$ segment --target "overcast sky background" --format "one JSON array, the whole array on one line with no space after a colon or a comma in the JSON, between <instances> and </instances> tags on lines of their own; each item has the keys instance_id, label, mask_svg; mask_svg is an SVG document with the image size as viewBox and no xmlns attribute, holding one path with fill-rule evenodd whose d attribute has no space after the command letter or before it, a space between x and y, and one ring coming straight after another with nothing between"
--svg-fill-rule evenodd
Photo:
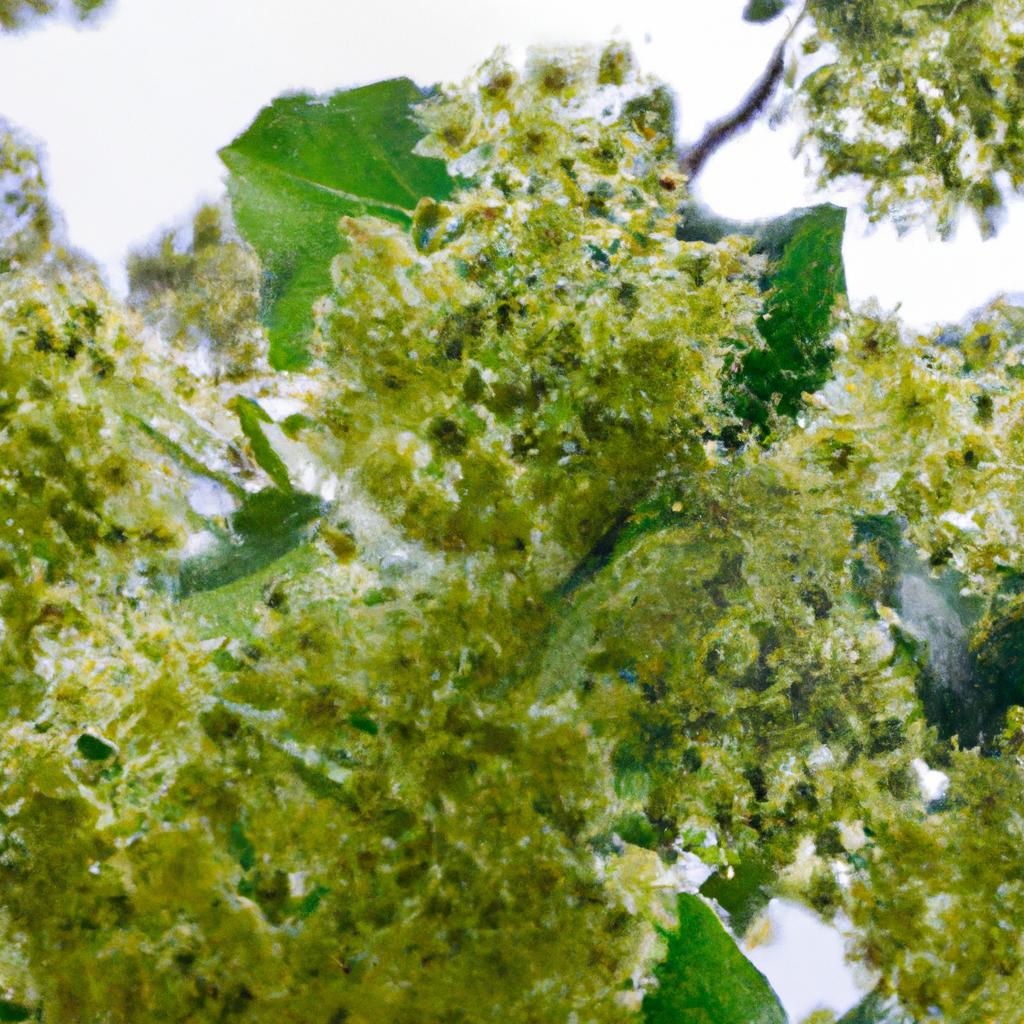
<instances>
[{"instance_id":1,"label":"overcast sky background","mask_svg":"<svg viewBox=\"0 0 1024 1024\"><path fill-rule=\"evenodd\" d=\"M693 139L705 123L733 107L759 73L785 25L749 26L741 21L741 0L379 0L116 0L113 9L94 27L82 30L49 21L27 33L0 38L0 113L44 142L53 196L65 215L72 242L101 261L114 288L124 289L124 252L189 214L199 200L220 195L224 173L215 151L244 129L262 105L287 89L327 90L406 74L423 84L460 78L501 43L520 53L529 43L602 42L614 33L632 41L644 68L667 80L679 97L681 135ZM955 243L943 243L919 229L900 241L889 226L871 229L856 209L851 210L845 254L851 295L856 301L874 296L918 326L959 318L998 292L1024 290L1024 203L1016 202L998 239L982 243L972 222L964 222ZM857 202L852 194L815 195L806 177L803 158L793 158L794 125L773 132L763 123L713 157L701 177L699 195L721 214L743 218L773 215L826 197L846 205Z\"/></svg>"}]
</instances>

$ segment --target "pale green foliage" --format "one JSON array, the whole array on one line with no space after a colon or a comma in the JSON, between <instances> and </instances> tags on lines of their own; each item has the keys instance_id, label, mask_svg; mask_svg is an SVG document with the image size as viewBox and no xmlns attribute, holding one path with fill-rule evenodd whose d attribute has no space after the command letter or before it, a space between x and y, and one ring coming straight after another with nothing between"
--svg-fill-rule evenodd
<instances>
[{"instance_id":1,"label":"pale green foliage","mask_svg":"<svg viewBox=\"0 0 1024 1024\"><path fill-rule=\"evenodd\" d=\"M0 273L5 273L38 259L48 250L52 228L52 214L46 195L45 185L35 149L0 119Z\"/></svg>"},{"instance_id":2,"label":"pale green foliage","mask_svg":"<svg viewBox=\"0 0 1024 1024\"><path fill-rule=\"evenodd\" d=\"M330 385L324 408L329 427L344 442L344 457L374 498L413 536L448 551L490 551L526 565L536 558L554 583L660 476L704 458L697 441L702 430L713 429L725 337L751 340L759 301L753 281L760 262L747 257L745 241L732 237L714 245L675 239L681 185L660 127L656 84L638 78L624 55L614 70L618 82L599 83L604 65L584 56L540 55L522 78L499 57L483 67L471 87L443 94L420 111L431 132L420 151L445 156L477 183L445 205L424 198L413 221L412 237L382 222L345 220L344 229L353 242L334 264L336 290L318 310ZM609 110L597 119L590 112L597 105Z\"/></svg>"},{"instance_id":3,"label":"pale green foliage","mask_svg":"<svg viewBox=\"0 0 1024 1024\"><path fill-rule=\"evenodd\" d=\"M642 492L659 470L704 459L695 435L714 420L697 416L716 396L720 332L750 330L758 305L744 243L678 243L669 201L680 180L656 159L665 142L640 113L605 127L607 141L633 147L605 166L609 187L589 197L560 166L538 164L552 191L518 189L507 239L525 268L537 268L539 299L528 302L529 284L512 270L494 280L479 266L461 283L459 264L496 246L488 214L499 194L486 185L451 204L463 228L448 250L425 255L371 221L351 225L375 261L342 256L337 279L352 282L352 302L408 297L413 286L443 303L418 329L425 345L454 310L476 302L491 318L502 301L516 304L506 370L493 326L488 350L468 333L457 374L431 365L426 347L417 396L372 405L377 446L398 445L411 427L444 458L448 434L434 425L460 401L470 366L510 391L503 424L478 395L495 437L474 443L460 467L523 522L507 545L500 518L482 522L472 493L450 545L432 518L395 517L407 532L451 552L451 566L435 560L410 575L354 553L380 540L361 526L325 525L320 543L340 564L319 570L311 594L273 577L259 596L263 620L248 646L220 639L217 681L190 636L189 609L142 593L137 614L156 631L169 613L180 623L161 642L84 619L82 640L70 634L60 688L98 662L101 701L78 689L70 727L90 738L52 747L56 778L75 770L75 750L87 761L98 817L62 802L61 846L20 863L46 863L46 873L18 877L7 904L13 927L33 937L20 953L29 967L18 998L60 1016L68 1005L87 1019L212 1018L378 1020L620 1018L622 981L648 956L653 917L670 924L648 856L638 877L610 866L607 886L590 841L608 828L614 796L606 764L570 700L540 701L528 667L549 623L543 593ZM293 460L304 446L335 473L356 468L379 499L366 449L337 410L359 423L359 393L380 358L409 358L400 338L377 332L368 311L355 353L331 333L325 339L326 426L292 448L257 414L248 440L270 437ZM236 297L208 302L202 259L213 244L134 266L136 281L184 266L178 288L142 305L155 323L176 330L161 309L219 315ZM571 150L569 127L557 104L538 94L535 77L510 108L513 133L540 116L552 153ZM545 475L516 463L504 444L537 407ZM213 392L178 366L159 374L178 398L208 418ZM199 473L197 447L173 420L155 441L184 469ZM584 438L577 402L583 384L618 413ZM76 894L74 922L40 910L41 892L54 885ZM163 471L139 457L133 479L141 511L159 515L145 487ZM31 777L15 773L27 816L51 830ZM580 493L603 488L594 507L557 499L558 473ZM23 734L36 735L28 723L8 736L11 763L29 763ZM20 645L35 678L49 652L35 636ZM537 386L543 372L547 389L530 409L514 388ZM437 500L431 479L392 485ZM32 325L21 312L11 328L32 343ZM544 306L561 288L567 292L555 321ZM177 684L173 720L156 712ZM584 324L579 333L551 330L572 315ZM323 304L323 323L339 324L337 304ZM81 965L100 956L112 969L91 973ZM88 424L74 422L75 444L90 437ZM166 475L181 494L180 470L169 464ZM566 71L594 75L578 57ZM58 954L52 937L63 929L66 953ZM135 665L136 640L152 657ZM410 264L420 275L399 292ZM410 324L417 308L397 305ZM564 215L556 199L575 197ZM669 297L693 297L677 310ZM556 536L535 542L533 528ZM144 964L162 965L150 981Z\"/></svg>"},{"instance_id":4,"label":"pale green foliage","mask_svg":"<svg viewBox=\"0 0 1024 1024\"><path fill-rule=\"evenodd\" d=\"M706 834L716 833L722 848L708 854L714 863L767 853L784 866L802 837L853 811L858 817L891 773L904 775L925 738L922 722L907 726L916 716L915 669L894 657L891 645L850 596L850 516L769 460L752 453L709 469L698 486L678 489L669 512L575 598L575 611L549 649L544 675L551 685L580 687L587 717L612 745L617 789L630 806L660 824L660 843L670 845L683 830L699 853ZM902 723L895 743L877 745L892 719ZM897 798L914 800L913 787L900 786ZM850 791L854 771L861 782Z\"/></svg>"},{"instance_id":5,"label":"pale green foliage","mask_svg":"<svg viewBox=\"0 0 1024 1024\"><path fill-rule=\"evenodd\" d=\"M675 1013L779 1016L774 998L691 891L696 859L719 872L706 886L743 931L770 891L855 920L861 953L880 976L878 996L949 1021L1014 1020L1021 984L1017 871L1024 726L1020 461L1022 311L998 301L963 328L914 338L878 312L847 312L826 348L842 286L836 210L806 213L778 245L730 234L714 242L685 241L684 184L671 163L671 100L615 45L601 53L534 53L522 74L498 58L423 105L424 154L443 157L462 190L420 200L408 229L368 216L346 218L331 268L300 268L304 289L331 282L308 316L318 329L307 374L269 374L256 321L259 266L218 209L200 210L187 249L167 237L132 263L133 299L149 326L115 305L91 271L48 240L42 184L26 149L4 149L27 224L0 279L0 822L0 1014L57 1022L231 1021L348 1024L662 1020ZM759 442L736 430L722 382L761 401ZM915 775L918 757L952 775L946 805L926 804ZM313 103L289 109L298 133ZM309 258L336 236L322 225ZM723 951L702 965L700 941Z\"/></svg>"},{"instance_id":6,"label":"pale green foliage","mask_svg":"<svg viewBox=\"0 0 1024 1024\"><path fill-rule=\"evenodd\" d=\"M158 823L151 798L171 780L196 731L206 654L190 639L187 624L172 622L169 603L154 591L166 590L186 531L181 478L120 409L120 387L138 385L146 363L135 339L137 325L116 310L89 269L7 273L0 280L0 683L5 730L0 757L0 845L5 937L5 987L15 987L19 1005L42 1003L59 1018L69 1004L88 1014L114 1012L108 1001L126 967L105 971L106 984L97 988L95 958L119 957L118 948L138 950L138 939L114 928L141 880L132 881L132 862L149 844L141 839ZM77 991L68 990L69 978L79 978Z\"/></svg>"},{"instance_id":7,"label":"pale green foliage","mask_svg":"<svg viewBox=\"0 0 1024 1024\"><path fill-rule=\"evenodd\" d=\"M857 513L898 513L908 521L908 539L937 566L949 563L966 574L973 589L989 593L999 585L1000 568L1016 565L1024 512L1017 499L1019 482L1015 468L1024 456L1022 406L1024 399L1024 313L1001 299L975 316L965 327L940 330L935 337L902 338L896 321L880 315L856 316L834 340L837 351L836 378L811 399L806 429L792 437L785 457L799 453L803 470L839 493Z\"/></svg>"},{"instance_id":8,"label":"pale green foliage","mask_svg":"<svg viewBox=\"0 0 1024 1024\"><path fill-rule=\"evenodd\" d=\"M1022 837L1021 766L967 754L958 754L951 763L955 804L942 815L896 817L875 832L881 855L873 857L867 874L854 885L854 922L864 928L858 951L868 963L880 969L917 1020L938 1014L948 1021L1012 1021L1018 1016L1024 973L1019 924L1024 916L1024 890L1018 864Z\"/></svg>"},{"instance_id":9,"label":"pale green foliage","mask_svg":"<svg viewBox=\"0 0 1024 1024\"><path fill-rule=\"evenodd\" d=\"M254 373L267 347L259 318L261 268L257 257L233 232L227 210L209 204L200 209L193 219L191 244L182 252L175 244L175 232L165 234L147 250L131 254L127 260L130 290L129 303L140 311L145 320L158 328L164 338L185 352L207 356L215 372L231 379Z\"/></svg>"},{"instance_id":10,"label":"pale green foliage","mask_svg":"<svg viewBox=\"0 0 1024 1024\"><path fill-rule=\"evenodd\" d=\"M969 209L987 235L993 232L1007 195L1024 191L1024 35L1019 0L809 0L815 28L811 45L832 47L835 57L800 86L801 110L807 122L806 132L820 158L822 179L858 177L868 185L868 210L875 216L890 216L901 226L927 218L945 235L954 229L960 209Z\"/></svg>"},{"instance_id":11,"label":"pale green foliage","mask_svg":"<svg viewBox=\"0 0 1024 1024\"><path fill-rule=\"evenodd\" d=\"M182 502L170 480L160 481L163 459L145 445L144 437L123 420L118 390L122 383L135 381L142 367L131 331L135 326L111 305L102 287L89 272L25 273L0 278L0 324L4 373L0 387L3 459L2 530L8 579L24 580L38 573L60 582L85 553L105 578L168 570L184 537L177 510ZM137 465L152 459L152 478L136 477ZM16 607L19 615L30 614L23 604Z\"/></svg>"}]
</instances>

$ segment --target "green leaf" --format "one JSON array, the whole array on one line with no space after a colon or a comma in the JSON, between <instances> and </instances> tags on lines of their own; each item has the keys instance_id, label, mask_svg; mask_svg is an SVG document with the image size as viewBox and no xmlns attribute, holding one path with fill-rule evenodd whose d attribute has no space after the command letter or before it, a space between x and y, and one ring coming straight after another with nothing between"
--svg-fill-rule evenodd
<instances>
[{"instance_id":1,"label":"green leaf","mask_svg":"<svg viewBox=\"0 0 1024 1024\"><path fill-rule=\"evenodd\" d=\"M250 127L219 153L229 172L229 190L238 227L262 258L267 277L264 294L264 318L270 333L270 359L277 369L293 369L306 363L313 301L330 290L330 263L343 244L337 228L340 216L372 215L408 226L420 197L447 198L454 186L441 160L418 157L411 152L423 133L412 117L410 107L425 97L410 79L400 78L321 97L306 94L281 97L262 110Z\"/></svg>"},{"instance_id":2,"label":"green leaf","mask_svg":"<svg viewBox=\"0 0 1024 1024\"><path fill-rule=\"evenodd\" d=\"M296 915L303 920L307 918L317 910L324 896L330 892L329 888L318 884L315 888L302 899L297 908Z\"/></svg>"},{"instance_id":3,"label":"green leaf","mask_svg":"<svg viewBox=\"0 0 1024 1024\"><path fill-rule=\"evenodd\" d=\"M709 905L698 896L683 894L678 899L679 926L674 931L662 933L667 940L668 950L666 959L654 969L659 985L643 999L643 1016L646 1024L786 1024L786 1015L766 979L746 958L726 931Z\"/></svg>"},{"instance_id":4,"label":"green leaf","mask_svg":"<svg viewBox=\"0 0 1024 1024\"><path fill-rule=\"evenodd\" d=\"M254 607L264 600L264 594L280 579L300 579L313 573L326 564L317 544L302 543L281 557L216 588L203 590L193 589L182 600L183 607L195 621L198 636L203 639L226 636L248 641L253 639L259 621L253 614Z\"/></svg>"},{"instance_id":5,"label":"green leaf","mask_svg":"<svg viewBox=\"0 0 1024 1024\"><path fill-rule=\"evenodd\" d=\"M715 872L700 888L701 894L715 901L730 914L730 926L736 934L742 936L756 916L769 902L774 873L770 862L754 855L735 866L732 877L728 878L724 872Z\"/></svg>"},{"instance_id":6,"label":"green leaf","mask_svg":"<svg viewBox=\"0 0 1024 1024\"><path fill-rule=\"evenodd\" d=\"M782 13L788 5L788 0L749 0L743 12L743 19L749 22L762 23L772 21Z\"/></svg>"},{"instance_id":7,"label":"green leaf","mask_svg":"<svg viewBox=\"0 0 1024 1024\"><path fill-rule=\"evenodd\" d=\"M658 833L645 814L633 812L622 816L615 823L613 827L614 831L624 842L647 849L653 850L657 848L659 837Z\"/></svg>"},{"instance_id":8,"label":"green leaf","mask_svg":"<svg viewBox=\"0 0 1024 1024\"><path fill-rule=\"evenodd\" d=\"M316 429L318 425L316 420L302 413L293 413L285 418L280 424L282 431L290 438L295 439L300 432L311 429Z\"/></svg>"},{"instance_id":9,"label":"green leaf","mask_svg":"<svg viewBox=\"0 0 1024 1024\"><path fill-rule=\"evenodd\" d=\"M385 588L373 588L366 593L363 599L363 603L369 607L374 607L386 603L395 599L397 593L393 588L387 587Z\"/></svg>"},{"instance_id":10,"label":"green leaf","mask_svg":"<svg viewBox=\"0 0 1024 1024\"><path fill-rule=\"evenodd\" d=\"M377 735L379 731L379 726L375 721L364 714L358 713L352 713L348 720L350 725L358 730L373 736Z\"/></svg>"},{"instance_id":11,"label":"green leaf","mask_svg":"<svg viewBox=\"0 0 1024 1024\"><path fill-rule=\"evenodd\" d=\"M796 213L788 219L769 225L757 247L777 263L767 283L771 290L758 326L766 347L749 351L744 357L740 374L740 389L733 393L735 413L762 428L766 428L773 404L780 415L795 417L803 406L802 393L817 391L829 378L834 353L827 341L833 325L833 311L837 300L847 294L841 249L847 211L829 204Z\"/></svg>"},{"instance_id":12,"label":"green leaf","mask_svg":"<svg viewBox=\"0 0 1024 1024\"><path fill-rule=\"evenodd\" d=\"M76 742L76 747L79 752L86 760L95 761L107 760L114 752L114 747L100 739L89 734L82 734Z\"/></svg>"},{"instance_id":13,"label":"green leaf","mask_svg":"<svg viewBox=\"0 0 1024 1024\"><path fill-rule=\"evenodd\" d=\"M258 403L244 396L237 396L232 403L232 407L238 417L243 432L249 441L256 461L281 490L287 492L292 489L286 466L265 435L260 422L272 422L271 418Z\"/></svg>"},{"instance_id":14,"label":"green leaf","mask_svg":"<svg viewBox=\"0 0 1024 1024\"><path fill-rule=\"evenodd\" d=\"M28 1020L32 1015L32 1011L28 1008L22 1005L8 1000L0 999L0 1022L18 1022Z\"/></svg>"},{"instance_id":15,"label":"green leaf","mask_svg":"<svg viewBox=\"0 0 1024 1024\"><path fill-rule=\"evenodd\" d=\"M246 834L241 822L234 822L230 830L228 840L228 852L240 865L244 871L250 871L256 862L256 849Z\"/></svg>"},{"instance_id":16,"label":"green leaf","mask_svg":"<svg viewBox=\"0 0 1024 1024\"><path fill-rule=\"evenodd\" d=\"M741 358L739 371L725 380L723 389L727 410L766 434L773 409L782 416L795 417L803 406L802 393L815 391L829 379L834 353L828 341L834 322L834 306L847 293L842 252L846 210L828 203L815 207L798 210L774 221L746 223L731 221L695 207L685 210L681 235L687 240L716 241L728 234L752 235L756 240L753 251L768 257L770 270L760 282L767 299L757 326L765 347L748 349Z\"/></svg>"},{"instance_id":17,"label":"green leaf","mask_svg":"<svg viewBox=\"0 0 1024 1024\"><path fill-rule=\"evenodd\" d=\"M214 551L188 560L183 564L179 578L179 592L182 597L224 586L260 570L306 541L310 533L309 524L326 512L326 504L317 496L298 491L283 491L276 488L269 488L247 495L231 520L232 537L224 538Z\"/></svg>"}]
</instances>

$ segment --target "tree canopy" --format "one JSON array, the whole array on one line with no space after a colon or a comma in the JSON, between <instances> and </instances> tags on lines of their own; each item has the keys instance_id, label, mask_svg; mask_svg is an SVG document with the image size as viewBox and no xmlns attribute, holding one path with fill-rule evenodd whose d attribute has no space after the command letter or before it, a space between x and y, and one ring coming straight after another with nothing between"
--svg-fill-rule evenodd
<instances>
[{"instance_id":1,"label":"tree canopy","mask_svg":"<svg viewBox=\"0 0 1024 1024\"><path fill-rule=\"evenodd\" d=\"M850 951L876 986L850 1021L1015 1020L1024 979L1024 880L1019 853L1024 789L1024 501L1024 310L1005 299L923 337L880 308L850 308L841 258L845 211L825 204L758 225L729 223L693 203L687 186L703 164L676 141L673 95L616 42L601 50L535 49L518 68L500 50L462 83L421 90L406 79L273 101L223 150L228 196L129 257L129 299L120 303L64 238L33 149L8 127L0 137L0 748L0 1020L63 1022L605 1022L771 1024L787 1019L768 982L741 953L773 895L850 924ZM995 208L1022 183L1020 17L1011 2L751 4L750 20L791 16L793 29L739 112L708 128L714 147L790 88L825 177L861 176L875 214L952 224L964 208L995 228ZM830 59L803 79L784 70L794 46ZM0 6L4 27L46 4Z\"/></svg>"}]
</instances>

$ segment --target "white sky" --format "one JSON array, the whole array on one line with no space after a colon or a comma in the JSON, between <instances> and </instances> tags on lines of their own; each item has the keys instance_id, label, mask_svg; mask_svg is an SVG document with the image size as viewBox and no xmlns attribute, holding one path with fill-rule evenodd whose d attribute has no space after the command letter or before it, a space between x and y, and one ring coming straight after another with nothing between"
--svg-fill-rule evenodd
<instances>
[{"instance_id":1,"label":"white sky","mask_svg":"<svg viewBox=\"0 0 1024 1024\"><path fill-rule=\"evenodd\" d=\"M678 93L683 138L694 138L706 122L733 107L760 71L783 25L749 26L740 20L741 0L379 0L116 0L114 9L97 28L81 31L51 23L24 35L0 37L0 114L27 130L46 145L52 193L65 216L72 242L102 262L114 287L123 288L125 249L189 214L199 199L221 194L223 171L215 152L246 126L261 106L286 89L324 90L405 74L423 84L460 78L502 42L517 51L531 43L604 41L614 32L632 41L644 68L664 78ZM852 211L845 254L850 290L855 301L875 296L917 325L958 318L997 292L1024 290L1024 203L1017 202L999 238L982 244L972 223L965 222L954 244L929 239L922 229L899 241L888 226L868 233L863 217ZM851 196L814 196L804 175L803 160L792 158L793 126L774 133L763 124L713 157L701 177L699 193L718 213L742 218L771 215L826 197L848 204Z\"/></svg>"},{"instance_id":2,"label":"white sky","mask_svg":"<svg viewBox=\"0 0 1024 1024\"><path fill-rule=\"evenodd\" d=\"M839 928L822 922L814 913L799 904L786 900L772 898L767 909L769 936L766 942L753 946L742 945L744 953L769 981L792 1024L798 1024L816 1010L829 1009L839 1018L857 1005L876 983L864 970L851 966L845 959L845 937Z\"/></svg>"}]
</instances>

